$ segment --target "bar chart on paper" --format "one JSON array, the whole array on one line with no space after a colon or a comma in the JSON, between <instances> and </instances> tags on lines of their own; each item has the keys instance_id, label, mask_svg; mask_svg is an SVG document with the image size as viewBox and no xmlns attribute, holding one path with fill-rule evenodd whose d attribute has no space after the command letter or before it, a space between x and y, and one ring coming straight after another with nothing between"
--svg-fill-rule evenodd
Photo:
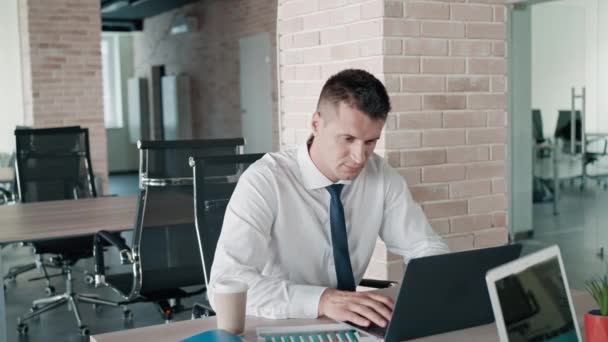
<instances>
[{"instance_id":1,"label":"bar chart on paper","mask_svg":"<svg viewBox=\"0 0 608 342\"><path fill-rule=\"evenodd\" d=\"M292 327L261 327L257 329L257 342L358 342L362 339L360 333L351 327L343 324L324 324L322 325L294 326Z\"/></svg>"}]
</instances>

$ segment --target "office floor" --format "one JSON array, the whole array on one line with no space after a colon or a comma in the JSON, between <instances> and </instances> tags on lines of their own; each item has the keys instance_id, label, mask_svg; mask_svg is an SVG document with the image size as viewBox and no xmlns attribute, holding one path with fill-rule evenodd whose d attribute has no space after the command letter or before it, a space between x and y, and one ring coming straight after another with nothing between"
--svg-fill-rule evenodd
<instances>
[{"instance_id":1,"label":"office floor","mask_svg":"<svg viewBox=\"0 0 608 342\"><path fill-rule=\"evenodd\" d=\"M138 192L138 173L130 173L128 174L117 174L109 176L108 187L108 193L114 195L123 196L132 195L136 195Z\"/></svg>"},{"instance_id":2,"label":"office floor","mask_svg":"<svg viewBox=\"0 0 608 342\"><path fill-rule=\"evenodd\" d=\"M597 256L602 246L608 253L608 211L606 205L608 201L608 191L597 185L596 181L589 181L583 192L579 188L577 182L573 187L567 182L563 185L559 207L559 215L553 216L551 203L534 204L534 236L529 243L536 244L558 244L561 250L567 275L572 288L584 289L585 280L605 274L607 270L608 254L603 259Z\"/></svg>"}]
</instances>

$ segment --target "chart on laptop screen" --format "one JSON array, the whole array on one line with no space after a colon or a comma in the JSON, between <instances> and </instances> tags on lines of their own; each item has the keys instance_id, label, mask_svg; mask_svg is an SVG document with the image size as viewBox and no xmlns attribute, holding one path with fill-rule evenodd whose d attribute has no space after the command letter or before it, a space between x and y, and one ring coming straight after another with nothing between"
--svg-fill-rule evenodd
<instances>
[{"instance_id":1,"label":"chart on laptop screen","mask_svg":"<svg viewBox=\"0 0 608 342\"><path fill-rule=\"evenodd\" d=\"M532 266L520 272L496 281L496 288L503 314L508 336L510 342L530 341L570 342L578 341L575 325L558 259L554 258Z\"/></svg>"},{"instance_id":2,"label":"chart on laptop screen","mask_svg":"<svg viewBox=\"0 0 608 342\"><path fill-rule=\"evenodd\" d=\"M283 327L262 327L257 329L258 342L357 342L361 339L358 331L341 324L331 324L329 325L313 325L305 326Z\"/></svg>"}]
</instances>

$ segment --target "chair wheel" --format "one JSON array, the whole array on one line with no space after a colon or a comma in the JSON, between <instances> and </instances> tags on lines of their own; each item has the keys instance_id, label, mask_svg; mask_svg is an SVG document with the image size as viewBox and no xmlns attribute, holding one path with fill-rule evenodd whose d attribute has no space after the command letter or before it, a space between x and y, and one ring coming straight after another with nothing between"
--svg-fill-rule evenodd
<instances>
[{"instance_id":1,"label":"chair wheel","mask_svg":"<svg viewBox=\"0 0 608 342\"><path fill-rule=\"evenodd\" d=\"M91 287L95 284L95 278L91 275L87 274L86 276L85 274L84 280L85 284Z\"/></svg>"},{"instance_id":2,"label":"chair wheel","mask_svg":"<svg viewBox=\"0 0 608 342\"><path fill-rule=\"evenodd\" d=\"M50 285L45 288L45 293L47 296L51 296L55 294L55 290L54 286Z\"/></svg>"},{"instance_id":3,"label":"chair wheel","mask_svg":"<svg viewBox=\"0 0 608 342\"><path fill-rule=\"evenodd\" d=\"M8 276L5 280L9 283L13 284L14 283L16 282L16 276Z\"/></svg>"},{"instance_id":4,"label":"chair wheel","mask_svg":"<svg viewBox=\"0 0 608 342\"><path fill-rule=\"evenodd\" d=\"M127 309L123 311L123 319L126 321L132 321L134 319L134 315L133 315L132 311Z\"/></svg>"},{"instance_id":5,"label":"chair wheel","mask_svg":"<svg viewBox=\"0 0 608 342\"><path fill-rule=\"evenodd\" d=\"M28 327L26 324L21 323L17 325L18 334L21 335L27 335L28 333L29 328Z\"/></svg>"},{"instance_id":6,"label":"chair wheel","mask_svg":"<svg viewBox=\"0 0 608 342\"><path fill-rule=\"evenodd\" d=\"M88 327L84 326L82 326L78 329L80 330L80 335L83 336L88 336L90 335L90 331Z\"/></svg>"}]
</instances>

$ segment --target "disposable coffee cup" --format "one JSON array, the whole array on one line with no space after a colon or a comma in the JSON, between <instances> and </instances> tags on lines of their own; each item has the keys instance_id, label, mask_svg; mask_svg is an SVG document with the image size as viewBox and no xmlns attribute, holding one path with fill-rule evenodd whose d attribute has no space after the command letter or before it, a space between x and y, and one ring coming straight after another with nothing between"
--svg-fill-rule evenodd
<instances>
[{"instance_id":1,"label":"disposable coffee cup","mask_svg":"<svg viewBox=\"0 0 608 342\"><path fill-rule=\"evenodd\" d=\"M248 284L237 281L222 281L214 285L213 289L217 324L217 328L230 332L237 335L242 334L245 326L245 318Z\"/></svg>"}]
</instances>

